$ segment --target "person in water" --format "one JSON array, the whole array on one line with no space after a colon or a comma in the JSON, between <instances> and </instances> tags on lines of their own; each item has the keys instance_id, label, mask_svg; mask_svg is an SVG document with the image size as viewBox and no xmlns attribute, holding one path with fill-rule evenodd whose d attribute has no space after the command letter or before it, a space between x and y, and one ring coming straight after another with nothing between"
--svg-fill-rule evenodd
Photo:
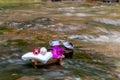
<instances>
[{"instance_id":1,"label":"person in water","mask_svg":"<svg viewBox=\"0 0 120 80\"><path fill-rule=\"evenodd\" d=\"M51 52L53 56L51 57L54 59L58 59L59 60L59 64L62 65L64 64L62 64L62 60L64 57L64 49L65 48L61 47L61 41L57 40L54 40L50 42L50 46L52 46L52 49L49 51Z\"/></svg>"},{"instance_id":2,"label":"person in water","mask_svg":"<svg viewBox=\"0 0 120 80\"><path fill-rule=\"evenodd\" d=\"M73 50L74 48L72 43L67 41L65 41L64 43L63 41L64 53L65 58L67 58L71 59L73 56L74 51Z\"/></svg>"}]
</instances>

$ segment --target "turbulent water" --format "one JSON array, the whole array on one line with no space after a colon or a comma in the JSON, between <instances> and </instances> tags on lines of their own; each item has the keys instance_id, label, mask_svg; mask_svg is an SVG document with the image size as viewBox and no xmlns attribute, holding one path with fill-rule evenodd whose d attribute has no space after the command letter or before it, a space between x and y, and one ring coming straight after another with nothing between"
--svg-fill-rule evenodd
<instances>
[{"instance_id":1,"label":"turbulent water","mask_svg":"<svg viewBox=\"0 0 120 80\"><path fill-rule=\"evenodd\" d=\"M119 80L120 76L120 65L119 61L120 59L119 55L120 55L119 51L120 44L119 46L120 40L120 27L119 29L120 23L120 8L119 10L120 5L116 3L81 3L73 2L75 3L69 2L58 2L54 3L48 2L49 3L37 4L26 6L23 4L25 6L20 7L6 8L1 8L0 11L0 80L28 80L26 79L33 80L49 80L47 79L54 80ZM31 52L34 47L39 47L43 46L48 47L49 43L49 41L53 39L61 39L59 40L64 41L66 40L71 41L74 45L74 52L73 59L64 59L63 62L64 66L60 66L55 64L47 66L40 66L39 65L37 69L34 69L32 65L28 62L23 61L21 58L22 55L31 50Z\"/></svg>"}]
</instances>

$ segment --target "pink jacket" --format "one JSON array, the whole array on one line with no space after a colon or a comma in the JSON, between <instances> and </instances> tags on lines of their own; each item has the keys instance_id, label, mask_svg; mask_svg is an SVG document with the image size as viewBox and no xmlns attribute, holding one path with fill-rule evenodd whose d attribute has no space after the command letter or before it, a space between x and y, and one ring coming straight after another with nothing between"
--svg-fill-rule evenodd
<instances>
[{"instance_id":1,"label":"pink jacket","mask_svg":"<svg viewBox=\"0 0 120 80\"><path fill-rule=\"evenodd\" d=\"M55 46L54 45L52 50L49 51L54 55L52 57L55 59L62 57L62 56L64 53L64 48L63 48L58 45Z\"/></svg>"}]
</instances>

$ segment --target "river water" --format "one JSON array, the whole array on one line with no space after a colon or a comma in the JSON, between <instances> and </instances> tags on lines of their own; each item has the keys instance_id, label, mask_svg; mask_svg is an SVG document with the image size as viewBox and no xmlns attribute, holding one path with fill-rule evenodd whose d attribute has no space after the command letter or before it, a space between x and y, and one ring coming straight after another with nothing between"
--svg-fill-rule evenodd
<instances>
[{"instance_id":1,"label":"river water","mask_svg":"<svg viewBox=\"0 0 120 80\"><path fill-rule=\"evenodd\" d=\"M119 16L120 8L119 10L120 5L115 3L100 4L94 3L80 3L74 2L74 4L71 2L58 2L54 3L48 2L48 3L29 5L30 6L25 6L9 8L2 8L0 11L0 26L1 24L0 31L0 80L28 80L26 79L33 80L88 80L119 80L120 76L120 66L119 61L120 59L118 55L120 55L119 50L119 30L120 14ZM58 64L54 64L47 66L40 66L39 65L37 69L34 69L32 65L28 62L22 61L21 56L27 52L31 51L34 47L39 47L43 46L48 47L49 43L48 42L53 39L59 39L63 41L67 40L72 42L73 43L75 48L74 52L73 59L64 59L63 61L64 65L62 66L56 65Z\"/></svg>"}]
</instances>

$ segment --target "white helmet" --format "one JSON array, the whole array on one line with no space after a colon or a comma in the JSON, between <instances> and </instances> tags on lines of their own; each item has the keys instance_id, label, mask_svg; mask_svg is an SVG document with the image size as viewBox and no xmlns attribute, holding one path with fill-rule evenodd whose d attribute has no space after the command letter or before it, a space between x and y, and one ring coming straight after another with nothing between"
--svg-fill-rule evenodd
<instances>
[{"instance_id":1,"label":"white helmet","mask_svg":"<svg viewBox=\"0 0 120 80\"><path fill-rule=\"evenodd\" d=\"M68 41L64 42L63 43L63 44L66 48L71 49L73 49L73 47L72 43L68 42Z\"/></svg>"},{"instance_id":2,"label":"white helmet","mask_svg":"<svg viewBox=\"0 0 120 80\"><path fill-rule=\"evenodd\" d=\"M49 45L52 46L61 45L61 41L57 40L53 40L49 42Z\"/></svg>"},{"instance_id":3,"label":"white helmet","mask_svg":"<svg viewBox=\"0 0 120 80\"><path fill-rule=\"evenodd\" d=\"M41 47L40 52L40 54L44 54L43 55L47 53L47 49L45 47Z\"/></svg>"}]
</instances>

